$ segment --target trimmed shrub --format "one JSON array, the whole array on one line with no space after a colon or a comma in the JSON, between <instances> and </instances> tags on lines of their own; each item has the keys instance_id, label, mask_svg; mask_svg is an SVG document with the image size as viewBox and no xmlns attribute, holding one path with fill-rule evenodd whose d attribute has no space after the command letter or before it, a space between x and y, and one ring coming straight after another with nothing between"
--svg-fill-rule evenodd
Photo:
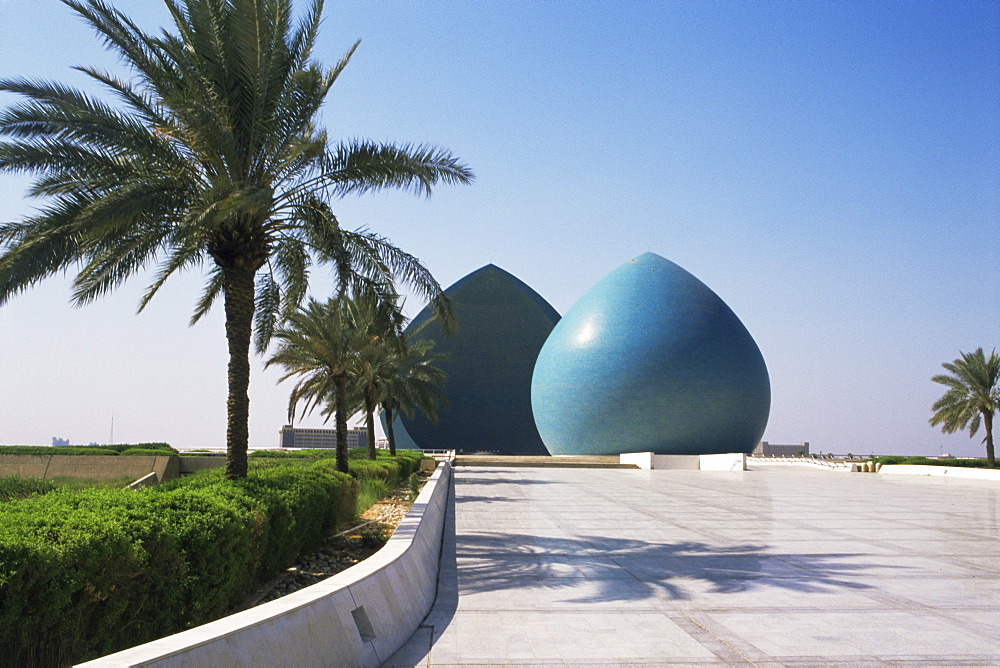
<instances>
[{"instance_id":1,"label":"trimmed shrub","mask_svg":"<svg viewBox=\"0 0 1000 668\"><path fill-rule=\"evenodd\" d=\"M884 465L924 465L957 467L974 468L987 468L987 459L932 459L921 456L886 456L884 457L878 457L872 460Z\"/></svg>"},{"instance_id":2,"label":"trimmed shrub","mask_svg":"<svg viewBox=\"0 0 1000 668\"><path fill-rule=\"evenodd\" d=\"M124 444L120 444L97 446L78 446L87 449L93 449L97 448L114 450L120 454L136 449L154 451L152 454L159 456L180 454L179 451L170 446L169 444L160 442L150 442L148 443Z\"/></svg>"},{"instance_id":3,"label":"trimmed shrub","mask_svg":"<svg viewBox=\"0 0 1000 668\"><path fill-rule=\"evenodd\" d=\"M397 450L397 459L405 463L407 477L413 473L419 471L421 461L426 457L422 452L413 450Z\"/></svg>"},{"instance_id":4,"label":"trimmed shrub","mask_svg":"<svg viewBox=\"0 0 1000 668\"><path fill-rule=\"evenodd\" d=\"M402 479L401 473L403 468L400 462L389 460L349 460L349 468L352 475L360 480L368 478L381 480L387 484L390 489L399 485Z\"/></svg>"},{"instance_id":5,"label":"trimmed shrub","mask_svg":"<svg viewBox=\"0 0 1000 668\"><path fill-rule=\"evenodd\" d=\"M123 456L169 456L175 453L166 450L142 448L138 447L134 447L121 451L119 454Z\"/></svg>"},{"instance_id":6,"label":"trimmed shrub","mask_svg":"<svg viewBox=\"0 0 1000 668\"><path fill-rule=\"evenodd\" d=\"M58 447L42 446L13 445L0 446L0 454L31 455L46 455L55 454L64 449L70 449L69 447L63 446Z\"/></svg>"},{"instance_id":7,"label":"trimmed shrub","mask_svg":"<svg viewBox=\"0 0 1000 668\"><path fill-rule=\"evenodd\" d=\"M337 510L336 524L338 528L347 524L353 520L357 514L355 510L356 502L359 492L359 481L352 477L341 473L336 470L336 460L326 458L312 463L310 467L321 474L335 476L342 481L339 494L340 504Z\"/></svg>"},{"instance_id":8,"label":"trimmed shrub","mask_svg":"<svg viewBox=\"0 0 1000 668\"><path fill-rule=\"evenodd\" d=\"M55 447L45 446L0 446L0 454L58 455L117 455L118 451L112 448L93 446L59 446Z\"/></svg>"},{"instance_id":9,"label":"trimmed shrub","mask_svg":"<svg viewBox=\"0 0 1000 668\"><path fill-rule=\"evenodd\" d=\"M179 451L166 443L158 442L152 442L148 443L126 444L119 446L108 446L119 450L120 454L129 450L136 449L153 450L165 452L168 454L180 455Z\"/></svg>"},{"instance_id":10,"label":"trimmed shrub","mask_svg":"<svg viewBox=\"0 0 1000 668\"><path fill-rule=\"evenodd\" d=\"M244 525L250 517L204 494L179 489L170 494L137 493L124 490L88 490L74 493L58 492L3 509L0 533L0 651L15 665L61 665L110 652L184 628L186 620L208 621L212 609L219 615L235 597L231 579L246 582L246 568L239 565L251 555Z\"/></svg>"},{"instance_id":11,"label":"trimmed shrub","mask_svg":"<svg viewBox=\"0 0 1000 668\"><path fill-rule=\"evenodd\" d=\"M255 467L245 480L225 481L220 470L206 471L143 491L95 489L73 492L62 490L0 505L0 655L6 665L42 666L70 664L109 653L221 617L303 552L315 549L326 536L353 515L358 482L329 468L326 459L312 467Z\"/></svg>"},{"instance_id":12,"label":"trimmed shrub","mask_svg":"<svg viewBox=\"0 0 1000 668\"><path fill-rule=\"evenodd\" d=\"M191 489L211 489L215 494L245 506L254 513L261 526L259 576L264 581L287 565L301 552L314 549L334 530L354 517L354 502L357 492L357 482L346 475L336 472L334 464L324 469L322 461L310 466L254 465L244 479L225 481L222 469L212 469L161 485Z\"/></svg>"},{"instance_id":13,"label":"trimmed shrub","mask_svg":"<svg viewBox=\"0 0 1000 668\"><path fill-rule=\"evenodd\" d=\"M26 498L31 496L45 494L55 489L57 485L51 481L37 478L28 478L16 475L4 476L0 478L0 502L4 502L14 500Z\"/></svg>"},{"instance_id":14,"label":"trimmed shrub","mask_svg":"<svg viewBox=\"0 0 1000 668\"><path fill-rule=\"evenodd\" d=\"M395 458L386 450L378 450L378 459L374 460L368 459L368 451L364 448L353 448L347 453L351 474L357 477L375 476L390 481L393 487L398 485L412 473L420 468L420 462L424 459L424 454L418 450L397 450ZM386 471L381 471L379 467L387 467Z\"/></svg>"},{"instance_id":15,"label":"trimmed shrub","mask_svg":"<svg viewBox=\"0 0 1000 668\"><path fill-rule=\"evenodd\" d=\"M255 458L290 458L301 459L332 458L336 456L335 449L322 448L322 449L286 450L258 450L250 452L248 456Z\"/></svg>"}]
</instances>

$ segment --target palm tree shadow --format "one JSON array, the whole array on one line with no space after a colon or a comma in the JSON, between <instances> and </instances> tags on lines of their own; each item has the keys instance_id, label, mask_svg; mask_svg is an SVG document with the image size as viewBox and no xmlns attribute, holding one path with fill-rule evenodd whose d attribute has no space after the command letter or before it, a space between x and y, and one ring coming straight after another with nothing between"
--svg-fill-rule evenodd
<instances>
[{"instance_id":1,"label":"palm tree shadow","mask_svg":"<svg viewBox=\"0 0 1000 668\"><path fill-rule=\"evenodd\" d=\"M692 600L698 592L735 593L768 587L806 593L823 593L838 589L871 589L857 577L875 569L901 569L906 567L878 563L876 555L848 553L774 553L766 544L749 542L721 546L701 541L671 542L598 536L549 537L516 533L467 533L455 536L455 499L452 495L445 531L449 534L443 547L436 610L456 609L459 595L528 588L564 589L571 594L584 577L589 583L588 596L566 599L570 602L643 600L654 596L674 600ZM633 586L621 587L622 579L633 581ZM475 499L486 503L497 499L484 497ZM473 500L463 495L461 503Z\"/></svg>"},{"instance_id":2,"label":"palm tree shadow","mask_svg":"<svg viewBox=\"0 0 1000 668\"><path fill-rule=\"evenodd\" d=\"M641 600L656 596L673 600L690 600L698 592L707 590L713 593L733 593L768 587L807 593L827 592L839 588L871 588L855 578L873 567L888 568L883 564L858 562L857 558L874 556L845 553L813 554L773 554L766 545L750 543L720 546L698 541L656 542L638 539L585 536L570 538L552 538L520 534L466 534L459 537L456 557L457 591L464 594L537 587L574 590L584 577L588 582L586 597L568 598L567 602L595 602ZM631 582L633 586L622 586L623 579Z\"/></svg>"},{"instance_id":3,"label":"palm tree shadow","mask_svg":"<svg viewBox=\"0 0 1000 668\"><path fill-rule=\"evenodd\" d=\"M572 603L590 603L640 601L656 597L679 601L695 599L700 591L729 594L771 587L805 593L821 594L836 589L871 589L856 578L875 568L906 568L873 562L863 563L860 558L877 559L874 555L843 553L805 554L775 554L763 543L749 543L721 546L699 541L659 542L630 538L612 538L600 536L550 537L522 534L455 534L455 489L452 477L440 563L437 595L431 611L421 626L430 629L432 647L451 622L458 609L460 596L486 592L542 588L578 592L581 578L588 580L587 594L563 600ZM477 501L491 502L498 499L478 496ZM462 503L473 501L472 497L462 496Z\"/></svg>"}]
</instances>

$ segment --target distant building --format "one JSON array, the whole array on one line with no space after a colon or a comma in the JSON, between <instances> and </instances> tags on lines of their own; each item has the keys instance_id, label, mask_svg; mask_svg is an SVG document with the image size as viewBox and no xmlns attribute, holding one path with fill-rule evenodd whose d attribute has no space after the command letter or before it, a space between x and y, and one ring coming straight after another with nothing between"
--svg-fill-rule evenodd
<instances>
[{"instance_id":1,"label":"distant building","mask_svg":"<svg viewBox=\"0 0 1000 668\"><path fill-rule=\"evenodd\" d=\"M805 442L798 444L784 445L786 444L772 444L762 440L753 451L752 455L809 455L809 443Z\"/></svg>"},{"instance_id":2,"label":"distant building","mask_svg":"<svg viewBox=\"0 0 1000 668\"><path fill-rule=\"evenodd\" d=\"M52 437L52 446L69 446L70 444L69 439L62 438L58 437Z\"/></svg>"},{"instance_id":3,"label":"distant building","mask_svg":"<svg viewBox=\"0 0 1000 668\"><path fill-rule=\"evenodd\" d=\"M295 428L290 425L285 425L279 432L279 447L286 448L336 448L336 429L310 428ZM367 428L347 429L347 448L367 447Z\"/></svg>"}]
</instances>

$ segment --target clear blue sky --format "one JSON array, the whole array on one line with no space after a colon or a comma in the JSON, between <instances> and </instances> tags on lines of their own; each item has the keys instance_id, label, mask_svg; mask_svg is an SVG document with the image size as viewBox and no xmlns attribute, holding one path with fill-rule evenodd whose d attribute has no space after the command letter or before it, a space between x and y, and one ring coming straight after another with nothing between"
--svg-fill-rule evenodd
<instances>
[{"instance_id":1,"label":"clear blue sky","mask_svg":"<svg viewBox=\"0 0 1000 668\"><path fill-rule=\"evenodd\" d=\"M328 2L318 58L330 66L360 37L362 44L332 92L322 120L332 136L430 143L451 149L477 171L476 186L440 189L429 201L395 193L345 200L334 206L343 223L377 230L422 259L445 286L489 262L518 275L564 314L589 287L615 267L646 251L658 253L697 275L731 306L758 342L769 367L774 398L765 440L782 443L811 442L813 451L982 455L981 435L943 435L926 422L943 388L929 379L962 350L1000 348L1000 8L997 2L561 2L368 1ZM53 277L0 309L0 443L49 443L53 435L84 443L109 441L113 413L115 442L165 440L181 448L225 444L225 346L221 309L193 328L187 327L201 276L176 278L142 315L134 315L144 278L93 305L73 310L66 279ZM0 0L0 76L25 75L84 85L73 64L117 66L86 26L56 0ZM251 447L276 446L289 390L256 360L251 383ZM0 219L18 219L37 205L23 196L27 180L6 176L0 178ZM155 0L120 0L117 4L149 28L164 24L166 13ZM323 296L331 283L317 276L316 293Z\"/></svg>"}]
</instances>

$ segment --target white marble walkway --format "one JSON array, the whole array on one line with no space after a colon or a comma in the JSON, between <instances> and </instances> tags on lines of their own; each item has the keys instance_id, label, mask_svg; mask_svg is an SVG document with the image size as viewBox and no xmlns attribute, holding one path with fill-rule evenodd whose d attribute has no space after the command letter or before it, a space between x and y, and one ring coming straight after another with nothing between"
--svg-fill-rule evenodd
<instances>
[{"instance_id":1,"label":"white marble walkway","mask_svg":"<svg viewBox=\"0 0 1000 668\"><path fill-rule=\"evenodd\" d=\"M855 474L794 469L732 473L579 469L457 468L452 540L446 542L438 599L423 626L386 665L415 666L544 665L726 665L767 666L1000 665L1000 483Z\"/></svg>"}]
</instances>

